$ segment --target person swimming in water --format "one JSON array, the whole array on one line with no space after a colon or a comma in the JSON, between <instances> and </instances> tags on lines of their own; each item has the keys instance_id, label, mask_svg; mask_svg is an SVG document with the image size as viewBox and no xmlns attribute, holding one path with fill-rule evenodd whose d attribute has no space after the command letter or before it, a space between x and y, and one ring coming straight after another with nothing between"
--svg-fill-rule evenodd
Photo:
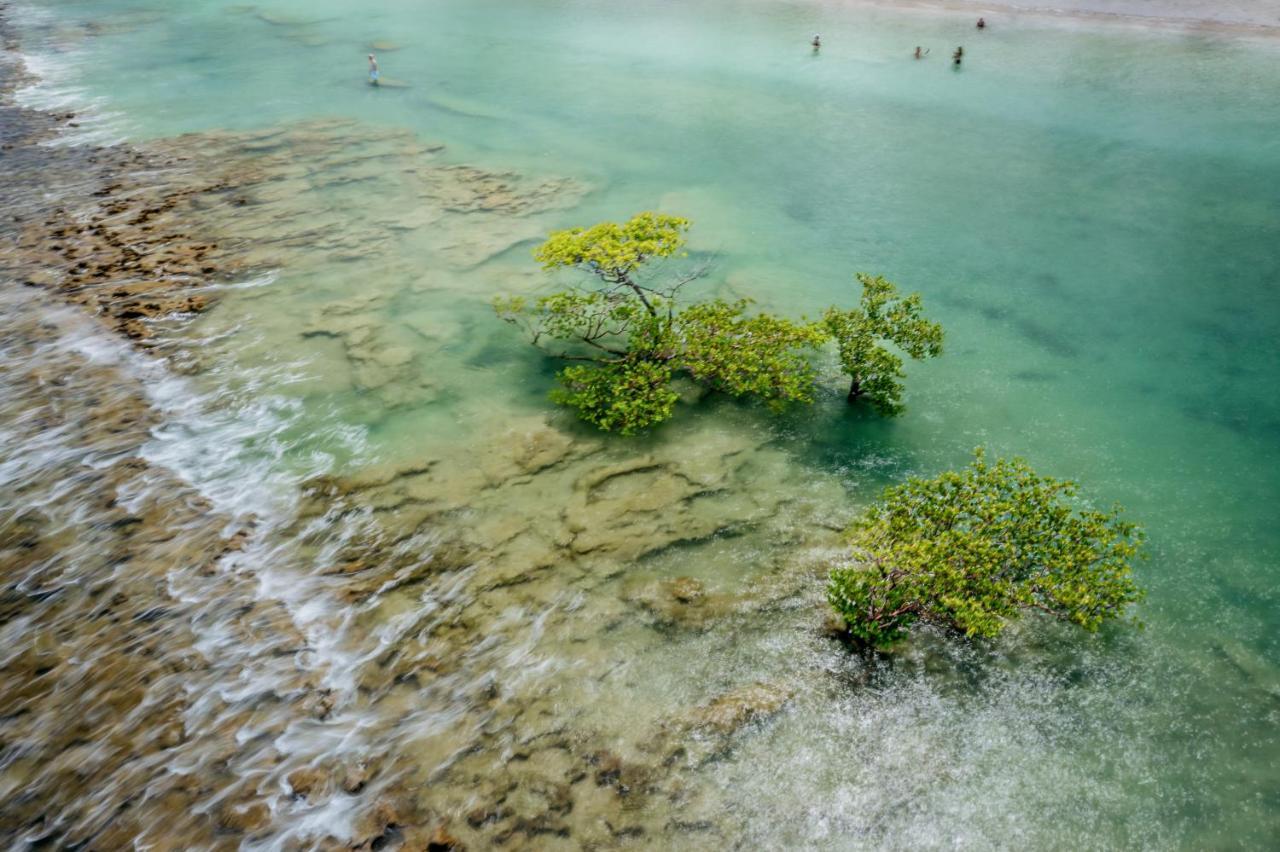
<instances>
[{"instance_id":1,"label":"person swimming in water","mask_svg":"<svg viewBox=\"0 0 1280 852\"><path fill-rule=\"evenodd\" d=\"M955 66L960 66L962 61L964 51L962 46L958 46L953 55L953 61Z\"/></svg>"},{"instance_id":2,"label":"person swimming in water","mask_svg":"<svg viewBox=\"0 0 1280 852\"><path fill-rule=\"evenodd\" d=\"M812 47L815 52L819 51L821 46L820 35L815 34L811 42Z\"/></svg>"},{"instance_id":3,"label":"person swimming in water","mask_svg":"<svg viewBox=\"0 0 1280 852\"><path fill-rule=\"evenodd\" d=\"M929 50L924 50L922 53L922 49L920 46L916 46L914 53L914 58L918 60L924 58L929 52Z\"/></svg>"},{"instance_id":4,"label":"person swimming in water","mask_svg":"<svg viewBox=\"0 0 1280 852\"><path fill-rule=\"evenodd\" d=\"M977 21L976 28L980 29L984 29L986 25L984 18L980 17Z\"/></svg>"},{"instance_id":5,"label":"person swimming in water","mask_svg":"<svg viewBox=\"0 0 1280 852\"><path fill-rule=\"evenodd\" d=\"M379 85L379 80L380 74L377 62L375 57L372 53L368 55L369 67L368 71L370 84L375 86Z\"/></svg>"}]
</instances>

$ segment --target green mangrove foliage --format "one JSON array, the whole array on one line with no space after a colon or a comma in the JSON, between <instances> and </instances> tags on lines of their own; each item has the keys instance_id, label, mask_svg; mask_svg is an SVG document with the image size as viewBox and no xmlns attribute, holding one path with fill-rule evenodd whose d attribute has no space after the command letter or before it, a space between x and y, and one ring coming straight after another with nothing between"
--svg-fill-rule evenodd
<instances>
[{"instance_id":1,"label":"green mangrove foliage","mask_svg":"<svg viewBox=\"0 0 1280 852\"><path fill-rule=\"evenodd\" d=\"M880 414L891 416L901 412L902 380L904 376L902 358L883 345L889 341L915 360L941 355L943 332L941 325L923 318L921 296L914 294L900 298L894 285L880 276L873 277L860 273L856 276L863 287L861 303L857 309L845 311L829 308L824 315L826 327L838 346L842 369L852 379L848 399L852 402L864 395Z\"/></svg>"},{"instance_id":2,"label":"green mangrove foliage","mask_svg":"<svg viewBox=\"0 0 1280 852\"><path fill-rule=\"evenodd\" d=\"M828 599L857 640L882 648L902 638L914 623L926 620L975 637L994 637L1025 610L1038 611L1095 632L1107 619L1119 617L1143 595L1131 576L1131 562L1142 553L1142 531L1121 518L1118 507L1106 513L1074 506L1077 484L1038 475L1021 460L999 460L989 465L980 449L970 467L929 479L913 479L885 491L881 499L848 532L849 559L829 572Z\"/></svg>"},{"instance_id":3,"label":"green mangrove foliage","mask_svg":"<svg viewBox=\"0 0 1280 852\"><path fill-rule=\"evenodd\" d=\"M689 220L646 211L623 223L606 223L554 233L534 254L544 270L579 269L595 278L591 286L577 286L531 300L521 297L498 298L494 305L499 317L523 328L534 345L557 358L575 362L560 371L552 400L574 408L582 418L605 430L632 435L671 418L678 396L671 386L678 374L731 396L755 398L774 410L814 402L820 351L834 341L841 367L851 380L850 403L864 397L880 412L889 416L901 412L903 360L889 345L917 360L941 354L942 327L923 318L919 295L900 296L893 284L880 277L857 276L863 290L859 306L851 310L829 308L820 321L794 320L754 311L750 300L710 300L680 304L682 288L701 276L695 272L656 286L643 273L648 262L682 254Z\"/></svg>"}]
</instances>

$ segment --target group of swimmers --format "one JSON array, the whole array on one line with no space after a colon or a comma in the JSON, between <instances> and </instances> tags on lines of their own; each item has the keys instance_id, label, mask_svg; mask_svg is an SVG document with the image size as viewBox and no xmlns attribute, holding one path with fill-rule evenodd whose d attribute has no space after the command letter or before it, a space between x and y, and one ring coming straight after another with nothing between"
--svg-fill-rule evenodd
<instances>
[{"instance_id":1,"label":"group of swimmers","mask_svg":"<svg viewBox=\"0 0 1280 852\"><path fill-rule=\"evenodd\" d=\"M962 62L964 51L963 46L958 46L952 56L954 66L960 66ZM918 60L926 57L930 51L919 46L916 46L914 51L913 58ZM821 48L821 40L819 34L814 34L811 45L816 54ZM985 19L981 16L976 23L976 29L983 30L986 26Z\"/></svg>"},{"instance_id":2,"label":"group of swimmers","mask_svg":"<svg viewBox=\"0 0 1280 852\"><path fill-rule=\"evenodd\" d=\"M374 54L370 53L368 57L369 67L368 72L370 85L378 86L380 74L378 64ZM952 56L954 65L959 66L963 60L963 46L958 46ZM815 53L821 49L821 41L820 34L815 34L811 42L812 47ZM916 46L913 56L918 60L928 55L929 50ZM977 29L986 29L985 19L980 17L975 25Z\"/></svg>"}]
</instances>

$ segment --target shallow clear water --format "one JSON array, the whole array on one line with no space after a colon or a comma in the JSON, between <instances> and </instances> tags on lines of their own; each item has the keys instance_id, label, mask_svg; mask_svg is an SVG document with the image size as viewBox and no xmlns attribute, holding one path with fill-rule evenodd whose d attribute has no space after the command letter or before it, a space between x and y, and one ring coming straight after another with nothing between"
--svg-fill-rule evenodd
<instances>
[{"instance_id":1,"label":"shallow clear water","mask_svg":"<svg viewBox=\"0 0 1280 852\"><path fill-rule=\"evenodd\" d=\"M1142 633L1122 627L1095 638L1023 629L995 648L960 649L927 637L897 660L868 669L817 634L813 596L724 618L704 632L672 637L636 622L610 634L572 620L476 664L527 667L592 727L625 741L630 729L744 682L796 679L805 686L784 713L693 770L752 841L767 846L1068 846L1085 835L1101 846L1268 846L1280 833L1280 636L1275 577L1280 554L1280 381L1280 40L1203 28L1146 31L1081 19L1020 15L975 33L970 12L810 2L392 1L369 8L331 0L241 6L204 0L168 6L97 0L34 4L22 11L33 68L57 83L25 94L35 104L72 95L103 109L102 138L159 139L182 133L336 116L446 144L441 161L577 180L588 190L579 204L539 211L487 243L462 250L432 227L395 231L379 252L338 258L328 244L296 248L271 279L226 294L216 310L172 335L204 341L192 389L237 402L241 428L176 422L159 430L150 454L245 513L272 511L250 484L474 453L479 433L544 411L552 372L488 311L493 294L539 287L527 249L545 230L659 209L694 219L693 248L716 255L707 286L801 313L853 296L852 273L874 271L920 293L948 333L946 357L911 369L907 415L889 423L846 409L837 387L813 410L779 420L751 408L706 404L638 446L704 446L726 435L762 435L760 473L742 473L735 489L810 495L822 515L845 516L899 476L960 464L979 443L1080 481L1098 503L1123 502L1150 534ZM719 593L762 582L804 537L770 531L620 564L621 574L565 579L566 592L623 602L646 579L693 575ZM307 208L362 235L417 203L393 176L315 190ZM307 332L329 305L348 300L378 331L376 394L332 335ZM600 690L574 682L574 656L586 641L593 666L624 668ZM399 44L378 54L384 76L408 87L372 89L364 83L364 52L379 39ZM505 496L515 513L570 497L564 483ZM224 449L215 457L193 451L184 429ZM419 723L452 712L422 699ZM967 51L959 71L945 59L958 43ZM108 25L90 38L78 25L86 19ZM806 46L813 31L824 35L820 55ZM909 59L917 43L932 50L924 62Z\"/></svg>"}]
</instances>

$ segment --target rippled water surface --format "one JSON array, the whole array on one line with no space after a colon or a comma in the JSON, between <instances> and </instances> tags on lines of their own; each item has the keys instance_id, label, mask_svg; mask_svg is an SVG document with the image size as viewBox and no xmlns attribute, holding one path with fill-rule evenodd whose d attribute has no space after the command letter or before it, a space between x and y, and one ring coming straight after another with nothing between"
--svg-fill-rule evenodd
<instances>
[{"instance_id":1,"label":"rippled water surface","mask_svg":"<svg viewBox=\"0 0 1280 852\"><path fill-rule=\"evenodd\" d=\"M495 0L154 3L27 2L10 13L38 83L17 96L28 106L84 112L72 141L199 147L266 176L249 205L212 223L252 254L255 274L216 284L217 305L195 319L156 324L169 372L57 309L57 328L14 330L5 355L13 388L40 386L16 367L52 357L83 360L159 413L136 441L78 456L94 439L31 427L40 393L12 390L4 405L3 507L12 529L55 528L39 558L96 577L93 505L61 502L74 475L135 454L190 486L194 510L144 522L188 531L209 564L158 549L146 558L168 561L165 677L188 695L174 715L183 733L144 770L207 779L183 810L220 815L219 843L267 848L364 837L360 814L392 789L470 844L801 848L924 847L1268 847L1280 837L1280 621L1276 589L1280 478L1280 44L1272 30L1178 25L1145 30L1085 17L995 12L978 34L966 9L806 2ZM810 313L854 295L853 272L878 272L919 293L948 331L945 357L910 369L908 413L889 423L848 408L835 384L813 410L783 417L716 399L681 406L678 419L646 439L600 439L546 402L554 370L491 315L491 297L546 286L529 255L540 234L649 208L691 217L694 255L712 260L705 291L753 298L768 308ZM1149 532L1141 632L1122 626L1091 638L1030 621L991 647L924 635L891 659L863 660L823 635L820 574L837 528L888 482L961 464L976 444L1080 481L1098 504L1123 503ZM45 672L39 620L100 618L89 602L40 609L0 634ZM108 772L55 807L110 823ZM146 501L177 486L115 474L84 481ZM16 751L0 779L12 793L41 771ZM333 778L306 795L294 771L315 765ZM367 86L364 57L374 44L387 86ZM240 531L237 548L210 556L205 538ZM21 731L35 750L48 700ZM1264 6L1219 21L1272 24ZM8 317L56 309L4 304ZM967 59L958 71L945 58L961 43ZM129 564L106 561L127 586Z\"/></svg>"}]
</instances>

